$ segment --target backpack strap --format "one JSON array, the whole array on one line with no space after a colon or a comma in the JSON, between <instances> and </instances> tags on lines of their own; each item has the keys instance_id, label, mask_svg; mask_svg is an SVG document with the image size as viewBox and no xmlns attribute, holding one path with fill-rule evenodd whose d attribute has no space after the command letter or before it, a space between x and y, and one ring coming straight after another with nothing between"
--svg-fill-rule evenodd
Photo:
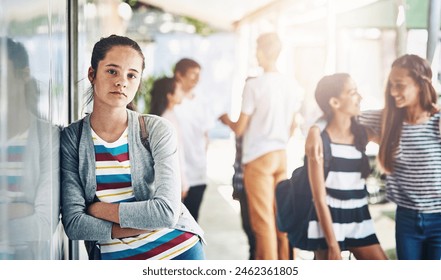
<instances>
[{"instance_id":1,"label":"backpack strap","mask_svg":"<svg viewBox=\"0 0 441 280\"><path fill-rule=\"evenodd\" d=\"M321 136L323 144L324 167L324 172L325 180L330 170L331 162L332 158L331 145L331 141L329 135L325 130L322 131Z\"/></svg>"},{"instance_id":2,"label":"backpack strap","mask_svg":"<svg viewBox=\"0 0 441 280\"><path fill-rule=\"evenodd\" d=\"M140 127L141 141L142 143L149 152L150 154L151 152L151 151L148 138L148 132L146 127L145 120L143 115L139 115L139 121Z\"/></svg>"},{"instance_id":3,"label":"backpack strap","mask_svg":"<svg viewBox=\"0 0 441 280\"><path fill-rule=\"evenodd\" d=\"M83 124L84 120L82 118L81 121L80 121L78 130L77 135L77 153L79 153L80 142L81 134L82 136Z\"/></svg>"}]
</instances>

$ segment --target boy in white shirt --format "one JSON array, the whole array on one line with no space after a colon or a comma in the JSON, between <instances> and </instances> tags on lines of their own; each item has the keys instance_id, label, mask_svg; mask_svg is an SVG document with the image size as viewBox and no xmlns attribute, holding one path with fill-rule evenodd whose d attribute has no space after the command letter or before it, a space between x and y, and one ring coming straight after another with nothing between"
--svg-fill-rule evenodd
<instances>
[{"instance_id":1,"label":"boy in white shirt","mask_svg":"<svg viewBox=\"0 0 441 280\"><path fill-rule=\"evenodd\" d=\"M286 148L290 137L295 127L295 115L299 108L300 99L297 95L295 83L277 71L276 62L281 50L281 43L277 33L266 33L259 36L257 40L257 59L259 64L264 70L263 74L246 82L243 94L241 113L237 122L232 122L226 114L220 117L221 121L232 129L238 137L243 135L243 148L242 163L244 167L244 183L248 199L250 220L256 239L256 250L255 255L256 259L290 259L289 244L286 234L279 231L276 226L275 199L275 187L278 182L286 178L287 168L287 161Z\"/></svg>"}]
</instances>

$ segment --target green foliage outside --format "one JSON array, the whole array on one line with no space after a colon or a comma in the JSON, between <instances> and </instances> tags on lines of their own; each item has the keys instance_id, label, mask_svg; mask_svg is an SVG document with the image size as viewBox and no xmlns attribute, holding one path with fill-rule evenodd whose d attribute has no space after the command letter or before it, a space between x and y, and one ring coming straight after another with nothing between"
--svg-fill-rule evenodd
<instances>
[{"instance_id":1,"label":"green foliage outside","mask_svg":"<svg viewBox=\"0 0 441 280\"><path fill-rule=\"evenodd\" d=\"M185 17L185 16L181 19L186 23L192 25L195 27L195 33L203 36L207 36L211 34L216 32L217 31L205 23L196 19L189 17Z\"/></svg>"}]
</instances>

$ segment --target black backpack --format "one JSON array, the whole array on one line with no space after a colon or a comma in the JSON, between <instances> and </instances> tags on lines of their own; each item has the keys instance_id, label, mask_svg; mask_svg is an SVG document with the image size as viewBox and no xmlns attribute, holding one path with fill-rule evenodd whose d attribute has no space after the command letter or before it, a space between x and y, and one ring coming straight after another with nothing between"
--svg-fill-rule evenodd
<instances>
[{"instance_id":1,"label":"black backpack","mask_svg":"<svg viewBox=\"0 0 441 280\"><path fill-rule=\"evenodd\" d=\"M280 231L288 233L289 240L292 246L300 248L301 247L300 243L306 240L306 231L309 220L309 216L314 208L312 195L308 176L307 163L307 157L305 156L304 161L304 165L297 168L292 172L291 178L282 181L277 184L275 194L276 200L277 216L276 214L277 225ZM330 140L329 136L326 131L322 131L321 136L323 142L324 168L325 180L329 171L332 157L331 153Z\"/></svg>"}]
</instances>

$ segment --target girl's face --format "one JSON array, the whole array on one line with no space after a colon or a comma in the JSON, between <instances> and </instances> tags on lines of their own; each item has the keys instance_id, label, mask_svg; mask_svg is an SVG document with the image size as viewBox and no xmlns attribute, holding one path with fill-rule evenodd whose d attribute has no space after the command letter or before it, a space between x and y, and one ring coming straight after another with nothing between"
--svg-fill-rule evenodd
<instances>
[{"instance_id":1,"label":"girl's face","mask_svg":"<svg viewBox=\"0 0 441 280\"><path fill-rule=\"evenodd\" d=\"M142 58L137 51L130 47L126 46L114 46L108 51L103 60L99 62L95 74L93 69L89 67L89 79L93 85L94 91L94 106L121 107L126 107L133 99L139 87L142 73Z\"/></svg>"},{"instance_id":2,"label":"girl's face","mask_svg":"<svg viewBox=\"0 0 441 280\"><path fill-rule=\"evenodd\" d=\"M338 98L339 107L339 111L345 113L346 113L351 116L356 116L360 114L360 103L362 98L358 91L357 87L354 81L350 78L345 82L342 92Z\"/></svg>"},{"instance_id":3,"label":"girl's face","mask_svg":"<svg viewBox=\"0 0 441 280\"><path fill-rule=\"evenodd\" d=\"M173 93L169 93L168 92L167 97L169 104L175 105L177 104L181 104L184 97L184 92L182 88L182 84L180 82L176 82L175 89Z\"/></svg>"},{"instance_id":4,"label":"girl's face","mask_svg":"<svg viewBox=\"0 0 441 280\"><path fill-rule=\"evenodd\" d=\"M409 70L404 68L398 67L392 67L389 77L389 81L390 95L394 98L396 107L401 108L415 106L419 106L419 95L420 89L413 78L409 74Z\"/></svg>"}]
</instances>

